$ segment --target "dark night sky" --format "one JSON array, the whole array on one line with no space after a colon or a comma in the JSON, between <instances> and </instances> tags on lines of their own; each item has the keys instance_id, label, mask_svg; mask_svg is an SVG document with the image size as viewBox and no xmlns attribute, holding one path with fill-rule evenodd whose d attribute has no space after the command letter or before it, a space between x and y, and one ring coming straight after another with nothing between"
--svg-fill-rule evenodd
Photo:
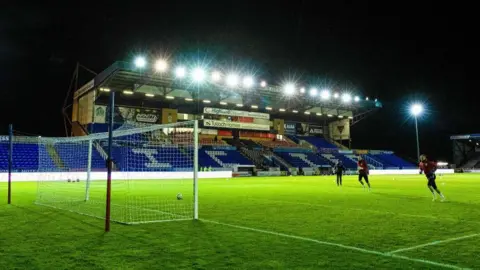
<instances>
[{"instance_id":1,"label":"dark night sky","mask_svg":"<svg viewBox=\"0 0 480 270\"><path fill-rule=\"evenodd\" d=\"M353 144L354 148L390 149L410 157L415 156L415 141L413 119L409 119L404 107L410 101L417 98L428 103L429 115L420 122L422 152L441 158L451 158L449 135L457 133L480 132L477 109L479 59L475 7L455 6L451 2L442 6L438 1L416 3L383 1L381 5L373 2L359 1L258 1L153 1L159 4L141 3L135 0L123 5L120 1L109 4L92 3L88 6L3 6L0 11L0 71L1 103L0 133L6 133L8 123L14 123L17 130L36 134L64 136L61 109L76 61L98 72L117 60L129 60L135 53L149 51L159 53L166 51L174 55L200 51L213 58L225 61L239 61L258 68L273 78L281 78L286 72L350 82L364 95L379 98L384 104L384 109L353 127Z\"/></svg>"}]
</instances>

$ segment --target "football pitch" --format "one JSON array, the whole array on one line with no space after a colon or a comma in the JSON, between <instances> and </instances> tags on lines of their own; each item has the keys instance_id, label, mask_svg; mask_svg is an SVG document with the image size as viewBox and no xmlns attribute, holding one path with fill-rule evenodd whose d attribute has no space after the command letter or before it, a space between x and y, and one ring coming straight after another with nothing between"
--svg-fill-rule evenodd
<instances>
[{"instance_id":1,"label":"football pitch","mask_svg":"<svg viewBox=\"0 0 480 270\"><path fill-rule=\"evenodd\" d=\"M439 189L448 197L446 202L432 201L423 175L403 176L371 176L372 192L364 190L354 176L344 176L344 187L337 187L332 176L302 177L263 177L199 180L199 221L188 220L134 225L112 224L112 232L103 233L104 221L94 218L34 204L38 183L24 182L13 183L13 205L6 205L6 183L0 183L0 197L5 198L0 206L0 269L327 269L480 269L480 176L473 174L454 174L436 178ZM154 195L149 187L152 183L147 180L137 183L144 186L140 195L149 198ZM191 199L191 184L178 187L184 194L183 204ZM176 196L178 181L168 181L168 196Z\"/></svg>"}]
</instances>

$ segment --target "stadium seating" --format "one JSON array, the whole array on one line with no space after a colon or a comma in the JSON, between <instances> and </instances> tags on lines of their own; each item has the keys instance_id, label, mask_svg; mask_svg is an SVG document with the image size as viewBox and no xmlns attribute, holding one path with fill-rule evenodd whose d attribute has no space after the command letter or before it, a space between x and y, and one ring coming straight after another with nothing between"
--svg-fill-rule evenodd
<instances>
[{"instance_id":1,"label":"stadium seating","mask_svg":"<svg viewBox=\"0 0 480 270\"><path fill-rule=\"evenodd\" d=\"M193 156L188 156L182 153L180 149L176 147L142 147L120 146L114 146L112 149L112 155L115 163L119 170L124 171L175 171L192 170L193 166Z\"/></svg>"},{"instance_id":2,"label":"stadium seating","mask_svg":"<svg viewBox=\"0 0 480 270\"><path fill-rule=\"evenodd\" d=\"M88 144L86 143L76 144L68 143L57 143L54 147L63 164L65 168L73 171L78 170L86 170L88 165ZM102 158L95 147L92 147L92 158L91 169L102 169L106 168L105 159Z\"/></svg>"},{"instance_id":3,"label":"stadium seating","mask_svg":"<svg viewBox=\"0 0 480 270\"><path fill-rule=\"evenodd\" d=\"M312 136L297 136L297 139L302 140L304 140L311 144L317 148L321 149L322 148L329 148L334 149L338 148L337 146L329 142L325 139L320 137Z\"/></svg>"},{"instance_id":4,"label":"stadium seating","mask_svg":"<svg viewBox=\"0 0 480 270\"><path fill-rule=\"evenodd\" d=\"M272 148L280 148L278 147L287 148L291 148L300 147L300 146L292 142L285 140L274 140L276 141L270 140L255 140L255 142L265 147Z\"/></svg>"},{"instance_id":5,"label":"stadium seating","mask_svg":"<svg viewBox=\"0 0 480 270\"><path fill-rule=\"evenodd\" d=\"M412 168L416 168L416 165L406 161L399 157L393 154L387 154L383 153L385 154L369 154L370 157L374 159L383 164L385 169L390 168L399 168L403 169Z\"/></svg>"},{"instance_id":6,"label":"stadium seating","mask_svg":"<svg viewBox=\"0 0 480 270\"><path fill-rule=\"evenodd\" d=\"M205 155L200 153L203 152L211 158L206 158L206 161L200 161L200 166L204 166L204 162L209 164L205 164L205 166L210 167L219 167L230 168L236 165L254 165L252 161L243 156L241 153L236 150L223 150L205 149L201 149L199 154L199 160L201 160L201 157L205 157ZM212 165L210 159L217 163Z\"/></svg>"},{"instance_id":7,"label":"stadium seating","mask_svg":"<svg viewBox=\"0 0 480 270\"><path fill-rule=\"evenodd\" d=\"M313 153L303 152L305 153L299 152L292 153L288 152L277 152L276 154L282 158L287 162L293 166L297 168L301 167L304 168L311 168L326 167L330 166L329 162L323 158Z\"/></svg>"},{"instance_id":8,"label":"stadium seating","mask_svg":"<svg viewBox=\"0 0 480 270\"><path fill-rule=\"evenodd\" d=\"M12 170L15 171L27 171L50 170L55 169L55 165L45 148L45 146L32 143L17 143L13 145ZM5 143L0 144L0 171L6 171L8 168L8 153L9 145ZM41 161L39 165L39 157L41 157Z\"/></svg>"},{"instance_id":9,"label":"stadium seating","mask_svg":"<svg viewBox=\"0 0 480 270\"><path fill-rule=\"evenodd\" d=\"M340 153L336 153L335 152L331 153L324 153L320 154L320 155L328 160L332 163L332 165L337 163L338 161L342 161L343 165L348 169L356 170L357 168L357 164L354 156L348 157L345 155Z\"/></svg>"}]
</instances>

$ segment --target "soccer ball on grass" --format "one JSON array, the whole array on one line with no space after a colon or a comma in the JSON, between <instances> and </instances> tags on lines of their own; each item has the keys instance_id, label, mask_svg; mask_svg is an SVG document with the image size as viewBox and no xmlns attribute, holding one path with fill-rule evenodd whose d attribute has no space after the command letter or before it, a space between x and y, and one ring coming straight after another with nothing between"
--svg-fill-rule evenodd
<instances>
[{"instance_id":1,"label":"soccer ball on grass","mask_svg":"<svg viewBox=\"0 0 480 270\"><path fill-rule=\"evenodd\" d=\"M176 197L177 197L177 200L182 200L183 199L183 195L180 193L178 193Z\"/></svg>"}]
</instances>

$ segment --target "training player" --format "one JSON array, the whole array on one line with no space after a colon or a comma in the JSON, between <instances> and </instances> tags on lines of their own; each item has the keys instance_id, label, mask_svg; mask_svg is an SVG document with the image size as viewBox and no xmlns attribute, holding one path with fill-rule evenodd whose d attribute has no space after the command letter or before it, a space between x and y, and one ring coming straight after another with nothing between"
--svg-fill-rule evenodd
<instances>
[{"instance_id":1,"label":"training player","mask_svg":"<svg viewBox=\"0 0 480 270\"><path fill-rule=\"evenodd\" d=\"M369 191L370 189L370 185L368 177L369 172L368 165L361 155L358 158L358 171L359 175L358 178L360 183L362 184L363 188L365 188L365 186L363 182L362 183L362 178L364 179L368 186Z\"/></svg>"},{"instance_id":2,"label":"training player","mask_svg":"<svg viewBox=\"0 0 480 270\"><path fill-rule=\"evenodd\" d=\"M437 168L437 166L436 162L432 161L428 161L427 157L425 155L421 155L420 158L419 169L420 167L420 174L423 172L428 180L428 184L427 185L432 194L433 198L432 202L436 200L436 193L438 193L441 198L441 202L445 200L445 197L437 187L436 182L436 177L435 172Z\"/></svg>"},{"instance_id":3,"label":"training player","mask_svg":"<svg viewBox=\"0 0 480 270\"><path fill-rule=\"evenodd\" d=\"M343 174L346 169L342 162L342 161L339 160L334 167L334 172L336 175L336 180L337 186L342 186L342 176Z\"/></svg>"}]
</instances>

